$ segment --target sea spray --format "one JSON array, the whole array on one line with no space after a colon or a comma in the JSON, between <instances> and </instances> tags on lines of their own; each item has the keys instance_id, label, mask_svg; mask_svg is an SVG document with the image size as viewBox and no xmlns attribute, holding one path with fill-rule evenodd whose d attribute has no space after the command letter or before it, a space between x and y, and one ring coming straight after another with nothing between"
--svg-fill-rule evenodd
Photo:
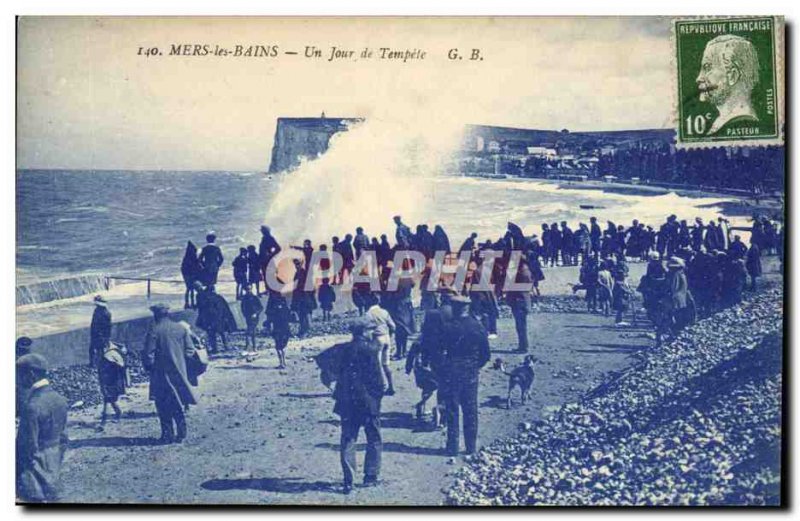
<instances>
[{"instance_id":1,"label":"sea spray","mask_svg":"<svg viewBox=\"0 0 800 521\"><path fill-rule=\"evenodd\" d=\"M314 243L329 242L333 235L355 234L355 228L362 225L369 236L377 236L385 232L394 241L392 217L399 214L410 225L429 221L435 196L429 179L438 176L460 143L463 124L441 124L419 125L416 119L407 118L416 122L413 126L396 118L375 117L354 125L348 131L334 135L327 152L319 158L303 161L296 170L283 175L278 190L267 211L265 223L273 227L282 242L296 244L308 237Z\"/></svg>"}]
</instances>

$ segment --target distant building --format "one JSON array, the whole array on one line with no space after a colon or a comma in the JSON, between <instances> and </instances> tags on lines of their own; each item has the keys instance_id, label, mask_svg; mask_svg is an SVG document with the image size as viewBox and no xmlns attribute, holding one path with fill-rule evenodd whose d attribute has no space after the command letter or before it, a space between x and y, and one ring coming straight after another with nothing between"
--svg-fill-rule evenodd
<instances>
[{"instance_id":1,"label":"distant building","mask_svg":"<svg viewBox=\"0 0 800 521\"><path fill-rule=\"evenodd\" d=\"M550 148L543 146L528 146L527 149L527 154L532 157L548 159L553 159L557 156L557 152L554 148Z\"/></svg>"},{"instance_id":2,"label":"distant building","mask_svg":"<svg viewBox=\"0 0 800 521\"><path fill-rule=\"evenodd\" d=\"M526 143L519 141L507 141L502 144L502 149L504 153L513 155L523 157L527 155L527 147Z\"/></svg>"}]
</instances>

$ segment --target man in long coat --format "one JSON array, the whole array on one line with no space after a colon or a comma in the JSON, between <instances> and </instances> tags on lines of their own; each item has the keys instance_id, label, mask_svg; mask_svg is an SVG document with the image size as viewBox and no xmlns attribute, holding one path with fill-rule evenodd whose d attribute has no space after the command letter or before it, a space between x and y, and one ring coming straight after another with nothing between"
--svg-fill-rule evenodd
<instances>
[{"instance_id":1,"label":"man in long coat","mask_svg":"<svg viewBox=\"0 0 800 521\"><path fill-rule=\"evenodd\" d=\"M224 351L228 349L227 337L226 333L236 331L237 327L234 317L226 300L220 295L215 292L212 285L205 289L199 281L196 283L197 295L198 314L195 325L207 332L209 344L209 352L217 352L217 335L221 336Z\"/></svg>"},{"instance_id":2,"label":"man in long coat","mask_svg":"<svg viewBox=\"0 0 800 521\"><path fill-rule=\"evenodd\" d=\"M90 327L90 339L89 360L92 367L98 367L103 355L103 353L110 340L112 328L112 316L107 306L107 302L102 296L98 295L94 299L95 306Z\"/></svg>"},{"instance_id":3,"label":"man in long coat","mask_svg":"<svg viewBox=\"0 0 800 521\"><path fill-rule=\"evenodd\" d=\"M184 413L185 406L198 403L188 379L187 372L186 359L194 356L195 348L190 332L179 324L169 319L168 314L169 308L165 305L156 305L151 307L155 321L146 338L143 362L150 375L149 399L154 401L161 425L161 435L160 442L166 444L175 442L179 443L188 435Z\"/></svg>"},{"instance_id":4,"label":"man in long coat","mask_svg":"<svg viewBox=\"0 0 800 521\"><path fill-rule=\"evenodd\" d=\"M757 244L752 243L746 254L746 266L747 272L751 279L751 290L755 291L757 283L757 278L761 276L763 271L762 269L761 256L760 250Z\"/></svg>"},{"instance_id":5,"label":"man in long coat","mask_svg":"<svg viewBox=\"0 0 800 521\"><path fill-rule=\"evenodd\" d=\"M434 252L442 251L446 253L450 253L450 245L449 238L442 226L438 225L435 225L433 234L434 240Z\"/></svg>"},{"instance_id":6,"label":"man in long coat","mask_svg":"<svg viewBox=\"0 0 800 521\"><path fill-rule=\"evenodd\" d=\"M446 367L444 371L447 427L447 441L446 450L449 455L456 456L459 450L459 410L463 418L464 441L467 454L474 453L477 447L478 419L478 401L479 371L489 360L491 356L487 332L479 321L468 313L469 297L456 296L451 299L455 318L448 322L446 333Z\"/></svg>"},{"instance_id":7,"label":"man in long coat","mask_svg":"<svg viewBox=\"0 0 800 521\"><path fill-rule=\"evenodd\" d=\"M707 252L704 246L701 246L688 265L687 281L695 301L698 313L703 316L709 314L713 308L715 288L713 282L715 272L717 271L715 258Z\"/></svg>"},{"instance_id":8,"label":"man in long coat","mask_svg":"<svg viewBox=\"0 0 800 521\"><path fill-rule=\"evenodd\" d=\"M499 317L499 308L495 292L491 290L483 290L475 289L480 282L482 268L479 265L472 275L472 286L469 293L471 301L471 311L482 323L487 330L491 338L497 338L497 321Z\"/></svg>"},{"instance_id":9,"label":"man in long coat","mask_svg":"<svg viewBox=\"0 0 800 521\"><path fill-rule=\"evenodd\" d=\"M523 352L528 352L529 346L527 324L527 318L531 308L530 292L526 291L512 291L507 293L506 297L506 301L511 308L515 321L515 326L518 338L518 351ZM517 282L522 283L528 283L532 282L530 271L526 263L520 263L519 270L517 277Z\"/></svg>"},{"instance_id":10,"label":"man in long coat","mask_svg":"<svg viewBox=\"0 0 800 521\"><path fill-rule=\"evenodd\" d=\"M600 251L601 247L601 243L602 231L597 221L596 217L590 217L590 235L591 251L594 255L598 255Z\"/></svg>"},{"instance_id":11,"label":"man in long coat","mask_svg":"<svg viewBox=\"0 0 800 521\"><path fill-rule=\"evenodd\" d=\"M746 286L747 278L747 273L744 259L732 258L729 256L722 268L722 302L724 306L734 305L740 303L742 299L742 294Z\"/></svg>"},{"instance_id":12,"label":"man in long coat","mask_svg":"<svg viewBox=\"0 0 800 521\"><path fill-rule=\"evenodd\" d=\"M643 294L643 304L647 312L647 316L652 322L655 329L655 346L660 347L663 337L672 329L672 300L671 291L663 267L649 270L641 279L637 290ZM660 261L654 260L656 262L660 265Z\"/></svg>"},{"instance_id":13,"label":"man in long coat","mask_svg":"<svg viewBox=\"0 0 800 521\"><path fill-rule=\"evenodd\" d=\"M392 359L399 360L404 359L407 353L407 345L409 336L413 335L417 331L412 300L412 291L414 284L413 280L408 278L404 278L399 281L397 290L393 292L385 292L382 298L387 302L386 307L390 314L396 326L395 333L396 351Z\"/></svg>"},{"instance_id":14,"label":"man in long coat","mask_svg":"<svg viewBox=\"0 0 800 521\"><path fill-rule=\"evenodd\" d=\"M369 249L370 245L370 241L369 237L365 234L362 227L356 227L356 234L353 240L353 246L355 251L355 255L356 261L360 256L362 251ZM307 264L307 269L310 266Z\"/></svg>"},{"instance_id":15,"label":"man in long coat","mask_svg":"<svg viewBox=\"0 0 800 521\"><path fill-rule=\"evenodd\" d=\"M27 354L18 359L16 365L20 386L26 390L26 395L20 411L20 420L16 443L16 479L18 500L25 502L43 502L54 501L58 499L61 466L68 441L65 431L67 419L67 404L65 399L54 390L47 379L47 361L43 356L36 354Z\"/></svg>"},{"instance_id":16,"label":"man in long coat","mask_svg":"<svg viewBox=\"0 0 800 521\"><path fill-rule=\"evenodd\" d=\"M425 374L427 382L421 382L415 367L415 355L413 345L408 355L406 365L407 375L414 369L417 386L423 389L423 399L417 409L417 418L421 417L424 410L425 386L433 387L437 392L437 405L434 409L434 425L438 426L444 410L446 393L445 386L445 373L447 366L446 356L447 350L446 346L448 335L447 329L449 321L453 319L453 309L450 301L454 294L447 287L441 291L442 304L439 308L426 311L420 334L419 342L414 344L419 346L419 361L426 370Z\"/></svg>"},{"instance_id":17,"label":"man in long coat","mask_svg":"<svg viewBox=\"0 0 800 521\"><path fill-rule=\"evenodd\" d=\"M396 225L396 234L395 232L397 247L398 250L407 250L411 249L412 243L412 233L409 227L402 222L402 217L398 215L393 218Z\"/></svg>"},{"instance_id":18,"label":"man in long coat","mask_svg":"<svg viewBox=\"0 0 800 521\"><path fill-rule=\"evenodd\" d=\"M384 385L379 358L379 345L372 337L373 322L365 318L358 318L351 326L353 340L342 349L336 387L334 393L335 403L334 412L341 417L340 459L343 472L344 493L349 494L352 489L356 465L355 457L356 443L360 429L364 428L367 440L366 454L364 465L364 486L374 486L378 484L381 464L382 443L380 431L380 416L381 402L384 392Z\"/></svg>"}]
</instances>

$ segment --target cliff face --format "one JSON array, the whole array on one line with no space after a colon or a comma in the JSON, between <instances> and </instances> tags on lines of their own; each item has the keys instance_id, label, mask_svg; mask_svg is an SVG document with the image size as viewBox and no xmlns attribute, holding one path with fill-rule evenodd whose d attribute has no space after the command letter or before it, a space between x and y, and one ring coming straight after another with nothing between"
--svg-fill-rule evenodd
<instances>
[{"instance_id":1,"label":"cliff face","mask_svg":"<svg viewBox=\"0 0 800 521\"><path fill-rule=\"evenodd\" d=\"M291 170L297 167L303 157L313 159L321 155L328 149L331 137L336 133L346 131L350 125L363 120L356 118L278 118L270 165L269 172L274 173Z\"/></svg>"}]
</instances>

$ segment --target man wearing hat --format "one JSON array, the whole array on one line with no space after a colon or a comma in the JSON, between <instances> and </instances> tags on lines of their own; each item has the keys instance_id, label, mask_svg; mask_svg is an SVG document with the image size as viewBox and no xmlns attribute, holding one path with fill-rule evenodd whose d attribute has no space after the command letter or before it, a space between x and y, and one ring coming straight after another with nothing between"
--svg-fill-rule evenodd
<instances>
[{"instance_id":1,"label":"man wearing hat","mask_svg":"<svg viewBox=\"0 0 800 521\"><path fill-rule=\"evenodd\" d=\"M16 478L18 499L23 502L46 502L58 500L61 467L68 440L65 431L67 419L67 404L65 399L53 389L47 378L47 360L39 354L26 354L18 359L16 365L20 386L26 390L26 397L20 411L20 419L16 442Z\"/></svg>"},{"instance_id":2,"label":"man wearing hat","mask_svg":"<svg viewBox=\"0 0 800 521\"><path fill-rule=\"evenodd\" d=\"M95 308L93 314L90 329L90 345L89 358L91 367L98 367L105 349L111 337L112 323L112 316L108 308L108 304L105 298L98 294L94 299Z\"/></svg>"},{"instance_id":3,"label":"man wearing hat","mask_svg":"<svg viewBox=\"0 0 800 521\"><path fill-rule=\"evenodd\" d=\"M400 215L395 215L393 220L396 225L396 233L397 251L410 250L412 246L412 233L409 227L403 223Z\"/></svg>"},{"instance_id":4,"label":"man wearing hat","mask_svg":"<svg viewBox=\"0 0 800 521\"><path fill-rule=\"evenodd\" d=\"M439 288L441 304L438 308L426 311L422 325L419 340L412 347L408 354L406 365L406 374L410 374L415 368L415 362L419 362L424 367L430 369L432 379L431 386L437 390L437 405L434 409L434 426L438 427L445 408L445 388L446 354L447 326L453 315L451 299L459 294L451 287L444 286ZM417 418L421 417L424 410L424 401L426 392L423 388L423 398L417 408ZM419 379L415 372L415 379ZM418 381L417 386L422 387Z\"/></svg>"},{"instance_id":5,"label":"man wearing hat","mask_svg":"<svg viewBox=\"0 0 800 521\"><path fill-rule=\"evenodd\" d=\"M143 354L143 364L150 374L149 398L154 401L161 425L161 435L160 442L166 444L175 442L180 443L187 435L186 423L184 414L185 406L197 403L187 373L186 359L194 356L195 348L189 331L168 317L169 307L163 304L157 304L150 308L153 313L155 322L148 333Z\"/></svg>"},{"instance_id":6,"label":"man wearing hat","mask_svg":"<svg viewBox=\"0 0 800 521\"><path fill-rule=\"evenodd\" d=\"M31 347L33 342L32 339L26 336L22 336L17 339L15 343L15 353L17 359L31 352Z\"/></svg>"},{"instance_id":7,"label":"man wearing hat","mask_svg":"<svg viewBox=\"0 0 800 521\"><path fill-rule=\"evenodd\" d=\"M426 311L421 328L421 341L427 334L427 339L423 341L423 345L430 351L431 356L438 358L442 357L433 352L445 353L444 341L446 333L446 326L453 317L452 299L461 295L452 286L442 285L438 289L440 304L436 309Z\"/></svg>"},{"instance_id":8,"label":"man wearing hat","mask_svg":"<svg viewBox=\"0 0 800 521\"><path fill-rule=\"evenodd\" d=\"M24 386L22 384L19 377L17 377L15 390L16 404L15 417L19 417L20 412L27 398L27 393L28 389ZM22 336L17 339L15 344L16 358L17 360L31 352L31 348L33 340L26 336Z\"/></svg>"},{"instance_id":9,"label":"man wearing hat","mask_svg":"<svg viewBox=\"0 0 800 521\"><path fill-rule=\"evenodd\" d=\"M379 477L381 462L382 443L380 431L380 416L381 400L384 394L384 385L379 357L380 346L372 337L375 326L374 322L366 318L358 318L351 324L352 341L345 345L341 355L339 372L334 393L335 404L334 412L341 417L340 457L344 478L344 493L349 494L352 490L356 464L355 457L356 443L360 429L364 428L367 440L366 454L364 464L364 486L377 486Z\"/></svg>"},{"instance_id":10,"label":"man wearing hat","mask_svg":"<svg viewBox=\"0 0 800 521\"><path fill-rule=\"evenodd\" d=\"M460 442L459 421L459 408L463 416L464 437L466 452L470 454L475 452L477 443L478 421L478 401L479 371L491 358L488 335L481 323L469 313L470 298L456 295L450 299L454 318L448 322L446 330L446 365L444 369L444 395L446 407L447 429L447 453L452 456L458 455Z\"/></svg>"},{"instance_id":11,"label":"man wearing hat","mask_svg":"<svg viewBox=\"0 0 800 521\"><path fill-rule=\"evenodd\" d=\"M529 350L527 319L531 309L531 300L529 291L510 291L506 293L506 300L512 311L515 321L515 327L518 339L518 351L525 353ZM516 281L521 284L532 284L532 278L530 270L526 262L521 262L519 266Z\"/></svg>"}]
</instances>

